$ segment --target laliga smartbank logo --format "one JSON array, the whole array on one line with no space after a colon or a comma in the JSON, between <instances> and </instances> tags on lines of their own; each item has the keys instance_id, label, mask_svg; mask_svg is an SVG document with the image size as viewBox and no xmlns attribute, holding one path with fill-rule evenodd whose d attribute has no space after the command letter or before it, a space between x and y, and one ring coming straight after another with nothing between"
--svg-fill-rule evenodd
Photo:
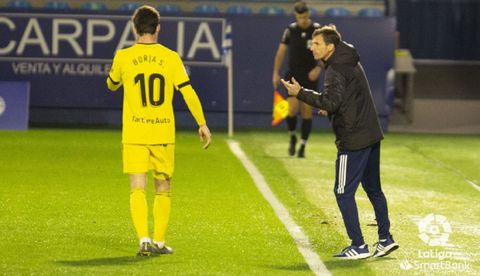
<instances>
[{"instance_id":1,"label":"laliga smartbank logo","mask_svg":"<svg viewBox=\"0 0 480 276\"><path fill-rule=\"evenodd\" d=\"M430 214L418 222L419 234L420 239L428 245L431 246L450 246L447 244L451 231L451 227L446 217L441 215Z\"/></svg>"},{"instance_id":2,"label":"laliga smartbank logo","mask_svg":"<svg viewBox=\"0 0 480 276\"><path fill-rule=\"evenodd\" d=\"M470 271L469 257L458 249L455 245L448 243L449 237L452 232L452 228L448 220L445 216L432 214L429 214L422 219L417 220L418 229L419 233L418 237L423 241L428 248L427 250L417 249L413 258L405 258L400 264L400 268L403 270L413 270L427 272L441 271L460 272Z\"/></svg>"},{"instance_id":3,"label":"laliga smartbank logo","mask_svg":"<svg viewBox=\"0 0 480 276\"><path fill-rule=\"evenodd\" d=\"M0 116L2 116L5 111L6 107L6 104L4 99L0 96Z\"/></svg>"}]
</instances>

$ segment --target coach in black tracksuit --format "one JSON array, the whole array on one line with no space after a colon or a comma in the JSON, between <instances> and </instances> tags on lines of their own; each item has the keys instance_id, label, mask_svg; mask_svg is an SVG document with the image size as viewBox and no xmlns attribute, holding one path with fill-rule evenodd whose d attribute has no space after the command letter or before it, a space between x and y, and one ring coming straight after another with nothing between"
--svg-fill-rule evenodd
<instances>
[{"instance_id":1,"label":"coach in black tracksuit","mask_svg":"<svg viewBox=\"0 0 480 276\"><path fill-rule=\"evenodd\" d=\"M394 243L389 230L390 226L386 199L381 188L379 167L380 155L380 142L383 138L383 133L379 123L368 82L363 68L359 62L359 56L353 47L340 40L340 35L333 26L328 26L314 32L313 37L312 51L316 59L321 59L325 64L325 70L324 91L319 93L308 89L302 88L294 78L291 82L282 81L289 93L306 103L327 112L330 118L336 138L337 151L336 170L336 175L334 191L348 234L353 246L359 247L365 244L360 227L357 208L354 196L360 181L374 208L378 226L379 241L388 240L383 244L389 247L390 252L383 252L382 256L387 254L399 247Z\"/></svg>"}]
</instances>

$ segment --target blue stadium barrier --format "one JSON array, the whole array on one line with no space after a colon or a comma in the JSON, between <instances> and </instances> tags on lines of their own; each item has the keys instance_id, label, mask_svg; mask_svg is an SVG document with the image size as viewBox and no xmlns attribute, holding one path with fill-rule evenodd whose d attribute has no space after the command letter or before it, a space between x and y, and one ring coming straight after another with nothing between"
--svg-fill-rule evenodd
<instances>
[{"instance_id":1,"label":"blue stadium barrier","mask_svg":"<svg viewBox=\"0 0 480 276\"><path fill-rule=\"evenodd\" d=\"M165 4L157 6L157 10L162 14L177 14L182 13L182 9L179 5L173 4Z\"/></svg>"},{"instance_id":2,"label":"blue stadium barrier","mask_svg":"<svg viewBox=\"0 0 480 276\"><path fill-rule=\"evenodd\" d=\"M30 86L30 82L26 81L0 81L0 129L20 130L24 130L28 129L29 113Z\"/></svg>"},{"instance_id":3,"label":"blue stadium barrier","mask_svg":"<svg viewBox=\"0 0 480 276\"><path fill-rule=\"evenodd\" d=\"M203 5L199 5L195 7L194 7L192 11L195 13L203 13L210 14L219 13L219 9L214 5L208 4L201 4Z\"/></svg>"},{"instance_id":4,"label":"blue stadium barrier","mask_svg":"<svg viewBox=\"0 0 480 276\"><path fill-rule=\"evenodd\" d=\"M56 10L69 10L70 8L69 4L67 2L59 1L50 1L45 5L45 9Z\"/></svg>"},{"instance_id":5,"label":"blue stadium barrier","mask_svg":"<svg viewBox=\"0 0 480 276\"><path fill-rule=\"evenodd\" d=\"M259 11L259 14L266 15L284 15L285 13L284 9L280 8L281 7L271 6L264 6L266 7L262 7Z\"/></svg>"},{"instance_id":6,"label":"blue stadium barrier","mask_svg":"<svg viewBox=\"0 0 480 276\"><path fill-rule=\"evenodd\" d=\"M232 5L234 6L230 6L226 9L226 13L229 14L245 15L249 15L252 14L252 10L248 7L243 5Z\"/></svg>"},{"instance_id":7,"label":"blue stadium barrier","mask_svg":"<svg viewBox=\"0 0 480 276\"><path fill-rule=\"evenodd\" d=\"M96 2L88 2L83 4L80 7L80 9L86 10L97 11L104 11L108 9L104 3Z\"/></svg>"},{"instance_id":8,"label":"blue stadium barrier","mask_svg":"<svg viewBox=\"0 0 480 276\"><path fill-rule=\"evenodd\" d=\"M12 0L7 3L7 7L9 8L20 9L31 9L32 7L31 3L29 1L23 0Z\"/></svg>"},{"instance_id":9,"label":"blue stadium barrier","mask_svg":"<svg viewBox=\"0 0 480 276\"><path fill-rule=\"evenodd\" d=\"M333 7L325 10L324 15L327 16L337 17L342 16L350 16L353 14L348 9L341 7Z\"/></svg>"},{"instance_id":10,"label":"blue stadium barrier","mask_svg":"<svg viewBox=\"0 0 480 276\"><path fill-rule=\"evenodd\" d=\"M358 16L371 17L382 17L384 16L384 12L382 10L375 8L363 8L359 10L357 14Z\"/></svg>"},{"instance_id":11,"label":"blue stadium barrier","mask_svg":"<svg viewBox=\"0 0 480 276\"><path fill-rule=\"evenodd\" d=\"M54 33L52 28L54 19L65 18L63 14L50 14L41 17L46 11L30 10L27 17L17 11L6 12L2 14L17 27L0 33L0 45L15 45L15 47L3 47L6 59L0 60L0 74L3 81L27 81L31 83L30 118L31 123L110 124L120 124L121 118L122 96L118 93L109 93L105 85L112 57L123 38L129 17L118 16L118 11L105 10L103 19L114 25L114 34L111 40L88 44L80 43L81 53L73 43L61 43L57 54L53 59L51 53L40 51L38 45L28 45L22 49L22 56L30 65L19 62L17 51L29 23L30 18L35 19L43 33L42 40L53 50ZM179 16L162 21L162 44L183 53L182 57L189 70L192 84L199 93L209 125L225 128L228 103L226 93L228 81L227 69L222 66L221 50L224 37L224 23L228 21L232 26L234 41L233 59L234 73L233 79L235 119L235 127L248 127L269 128L271 121L272 99L271 75L274 53L285 27L292 22L292 15L272 16L253 14L247 17L227 14L221 16L208 16L199 14L189 16L189 22ZM395 43L395 17L370 18L356 16L344 17L320 17L317 21L335 24L349 43L354 44L359 53L369 81L382 126L387 126L392 103L392 88L391 77L387 82L386 73L393 66ZM87 38L89 29L98 17L98 11L85 11L80 14L73 13L68 16L81 24L82 38ZM184 111L185 116L176 118L177 126L185 127L195 123L188 111L181 95L177 93L173 102L178 116ZM205 34L208 30L209 47L197 33ZM99 37L108 35L99 29L94 36ZM252 40L258 49L252 52ZM59 33L69 33L58 28ZM41 63L34 63L39 59L45 60ZM92 55L85 58L89 50ZM60 63L57 59L67 60ZM179 39L183 39L183 43L178 43Z\"/></svg>"},{"instance_id":12,"label":"blue stadium barrier","mask_svg":"<svg viewBox=\"0 0 480 276\"><path fill-rule=\"evenodd\" d=\"M133 11L140 7L141 5L137 3L126 3L122 4L119 8L120 11Z\"/></svg>"},{"instance_id":13,"label":"blue stadium barrier","mask_svg":"<svg viewBox=\"0 0 480 276\"><path fill-rule=\"evenodd\" d=\"M310 15L314 16L318 16L319 15L319 11L316 9L312 7L309 7Z\"/></svg>"}]
</instances>

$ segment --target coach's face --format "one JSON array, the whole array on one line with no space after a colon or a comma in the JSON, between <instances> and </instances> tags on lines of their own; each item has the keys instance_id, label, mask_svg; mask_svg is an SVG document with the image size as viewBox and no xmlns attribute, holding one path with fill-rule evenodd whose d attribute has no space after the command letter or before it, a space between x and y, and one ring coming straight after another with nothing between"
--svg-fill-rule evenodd
<instances>
[{"instance_id":1,"label":"coach's face","mask_svg":"<svg viewBox=\"0 0 480 276\"><path fill-rule=\"evenodd\" d=\"M312 52L316 60L326 60L330 57L334 50L334 45L332 44L326 44L322 35L316 35L312 40L312 45L310 49Z\"/></svg>"}]
</instances>

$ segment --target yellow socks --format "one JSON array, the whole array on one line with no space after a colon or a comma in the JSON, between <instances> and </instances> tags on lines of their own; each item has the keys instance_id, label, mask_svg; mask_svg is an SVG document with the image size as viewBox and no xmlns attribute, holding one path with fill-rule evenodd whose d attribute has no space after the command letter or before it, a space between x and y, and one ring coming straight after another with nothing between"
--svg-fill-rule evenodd
<instances>
[{"instance_id":1,"label":"yellow socks","mask_svg":"<svg viewBox=\"0 0 480 276\"><path fill-rule=\"evenodd\" d=\"M148 224L148 207L145 192L143 189L132 189L130 195L130 209L133 222L138 238L140 239L149 237ZM153 241L162 242L164 241L169 219L171 204L170 192L159 192L155 194L153 210L154 224L154 230Z\"/></svg>"},{"instance_id":2,"label":"yellow socks","mask_svg":"<svg viewBox=\"0 0 480 276\"><path fill-rule=\"evenodd\" d=\"M141 239L149 236L148 231L148 210L146 198L145 194L145 190L141 189L132 189L130 195L130 206L131 214L134 226L136 230L138 238Z\"/></svg>"},{"instance_id":3,"label":"yellow socks","mask_svg":"<svg viewBox=\"0 0 480 276\"><path fill-rule=\"evenodd\" d=\"M159 242L163 242L164 240L168 224L171 206L171 201L170 192L157 192L155 195L153 210L154 224L154 231L153 240Z\"/></svg>"}]
</instances>

